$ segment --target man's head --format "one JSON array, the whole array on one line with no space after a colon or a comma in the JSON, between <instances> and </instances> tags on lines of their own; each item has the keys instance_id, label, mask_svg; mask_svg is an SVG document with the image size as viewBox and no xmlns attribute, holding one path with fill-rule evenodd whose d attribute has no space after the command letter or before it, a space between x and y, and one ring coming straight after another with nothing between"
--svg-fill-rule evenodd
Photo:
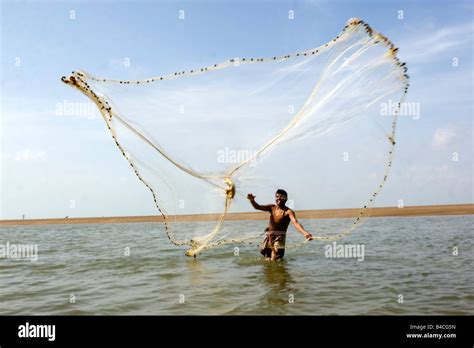
<instances>
[{"instance_id":1,"label":"man's head","mask_svg":"<svg viewBox=\"0 0 474 348\"><path fill-rule=\"evenodd\" d=\"M288 195L286 191L282 189L278 189L276 192L275 197L276 201L275 201L278 206L280 207L284 207L288 198Z\"/></svg>"}]
</instances>

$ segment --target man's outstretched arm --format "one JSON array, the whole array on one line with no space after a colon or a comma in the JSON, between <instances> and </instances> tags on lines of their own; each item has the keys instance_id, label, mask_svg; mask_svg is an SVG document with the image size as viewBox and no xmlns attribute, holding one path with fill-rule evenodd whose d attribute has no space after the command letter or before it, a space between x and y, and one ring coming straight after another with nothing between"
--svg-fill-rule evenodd
<instances>
[{"instance_id":1,"label":"man's outstretched arm","mask_svg":"<svg viewBox=\"0 0 474 348\"><path fill-rule=\"evenodd\" d=\"M249 193L247 196L247 197L254 208L254 209L264 211L271 211L272 205L260 205L255 201L255 197L253 194Z\"/></svg>"},{"instance_id":2,"label":"man's outstretched arm","mask_svg":"<svg viewBox=\"0 0 474 348\"><path fill-rule=\"evenodd\" d=\"M294 225L297 231L304 235L305 238L309 240L312 240L312 234L305 230L301 223L296 219L296 217L295 213L291 210L289 210L289 215L290 219Z\"/></svg>"}]
</instances>

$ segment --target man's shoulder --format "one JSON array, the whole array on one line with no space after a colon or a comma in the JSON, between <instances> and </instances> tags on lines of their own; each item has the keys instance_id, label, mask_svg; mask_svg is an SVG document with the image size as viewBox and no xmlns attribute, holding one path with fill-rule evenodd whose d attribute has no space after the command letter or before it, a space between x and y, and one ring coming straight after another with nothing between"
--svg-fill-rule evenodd
<instances>
[{"instance_id":1,"label":"man's shoulder","mask_svg":"<svg viewBox=\"0 0 474 348\"><path fill-rule=\"evenodd\" d=\"M268 205L263 205L262 208L266 211L272 213L274 208L275 204L266 204Z\"/></svg>"}]
</instances>

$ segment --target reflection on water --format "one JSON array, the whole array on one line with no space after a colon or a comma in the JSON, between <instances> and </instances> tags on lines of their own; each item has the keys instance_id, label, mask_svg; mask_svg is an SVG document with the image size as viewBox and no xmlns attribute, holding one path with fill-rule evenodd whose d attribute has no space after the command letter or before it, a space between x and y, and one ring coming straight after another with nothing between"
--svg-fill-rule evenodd
<instances>
[{"instance_id":1,"label":"reflection on water","mask_svg":"<svg viewBox=\"0 0 474 348\"><path fill-rule=\"evenodd\" d=\"M199 286L204 284L204 275L209 274L208 269L203 262L196 258L197 259L190 259L188 258L185 262L186 267L187 265L188 271L187 273L189 277L189 284L192 286Z\"/></svg>"},{"instance_id":2,"label":"reflection on water","mask_svg":"<svg viewBox=\"0 0 474 348\"><path fill-rule=\"evenodd\" d=\"M292 283L291 275L288 271L286 260L276 261L266 261L263 267L264 274L267 285L277 292L287 291Z\"/></svg>"},{"instance_id":3,"label":"reflection on water","mask_svg":"<svg viewBox=\"0 0 474 348\"><path fill-rule=\"evenodd\" d=\"M287 261L285 259L278 261L272 261L266 260L263 266L263 274L268 290L266 296L266 302L269 304L282 304L280 305L291 303L294 297L293 280L287 266Z\"/></svg>"}]
</instances>

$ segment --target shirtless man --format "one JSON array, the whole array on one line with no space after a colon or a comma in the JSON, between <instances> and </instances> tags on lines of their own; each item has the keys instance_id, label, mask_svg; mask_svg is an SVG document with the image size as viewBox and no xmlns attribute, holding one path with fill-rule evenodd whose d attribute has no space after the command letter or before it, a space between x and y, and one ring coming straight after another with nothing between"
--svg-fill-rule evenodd
<instances>
[{"instance_id":1,"label":"shirtless man","mask_svg":"<svg viewBox=\"0 0 474 348\"><path fill-rule=\"evenodd\" d=\"M293 223L297 231L304 235L305 239L312 240L312 235L304 229L304 228L297 220L294 212L285 205L288 197L287 192L281 189L278 189L275 196L276 204L264 205L259 205L255 200L255 196L250 192L247 197L255 209L270 212L270 217L269 224L265 231L266 231L266 236L260 248L260 252L266 257L275 260L281 259L284 255L286 234L290 221Z\"/></svg>"}]
</instances>

